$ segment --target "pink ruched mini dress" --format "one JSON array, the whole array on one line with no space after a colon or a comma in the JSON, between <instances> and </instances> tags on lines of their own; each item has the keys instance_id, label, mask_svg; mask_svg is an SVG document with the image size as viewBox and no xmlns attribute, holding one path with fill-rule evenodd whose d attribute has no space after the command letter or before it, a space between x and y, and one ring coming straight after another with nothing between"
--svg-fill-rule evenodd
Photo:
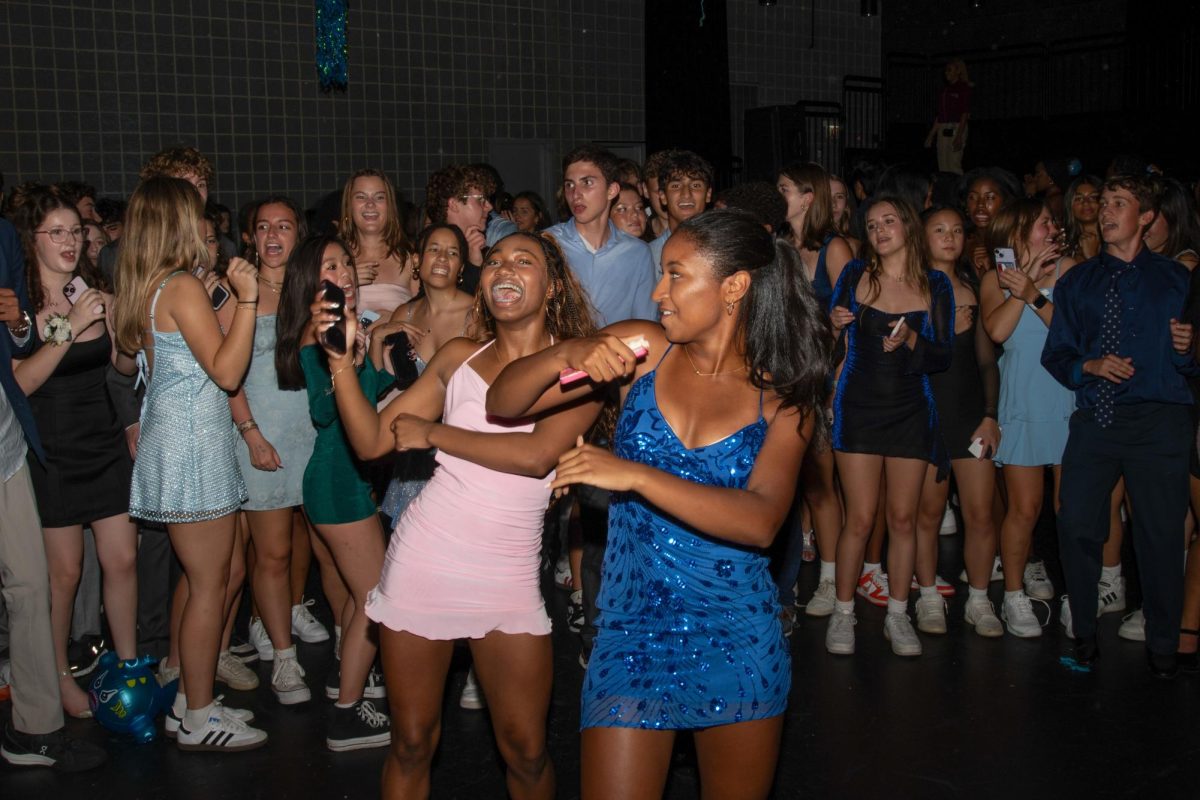
<instances>
[{"instance_id":1,"label":"pink ruched mini dress","mask_svg":"<svg viewBox=\"0 0 1200 800\"><path fill-rule=\"evenodd\" d=\"M392 630L408 632L432 640L480 638L493 631L549 635L551 627L538 582L544 514L549 501L552 476L535 478L499 472L438 450L433 477L404 511L389 545L379 584L367 595L366 616ZM486 416L485 399L488 385L469 363L491 343L476 351L453 373L446 387L443 423L467 430L488 433L532 432L533 423L498 424Z\"/></svg>"}]
</instances>

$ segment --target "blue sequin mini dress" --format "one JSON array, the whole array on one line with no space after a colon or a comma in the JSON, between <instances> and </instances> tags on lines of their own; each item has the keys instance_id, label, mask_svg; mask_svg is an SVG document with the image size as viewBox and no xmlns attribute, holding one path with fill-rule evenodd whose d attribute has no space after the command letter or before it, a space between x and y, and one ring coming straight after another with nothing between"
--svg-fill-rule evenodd
<instances>
[{"instance_id":1,"label":"blue sequin mini dress","mask_svg":"<svg viewBox=\"0 0 1200 800\"><path fill-rule=\"evenodd\" d=\"M202 370L180 332L158 332L155 326L155 310L160 293L167 282L181 271L165 277L155 294L150 310L154 362L142 409L138 449L132 476L130 515L139 519L168 523L184 523L212 520L235 512L248 497L235 452L237 438L226 393Z\"/></svg>"},{"instance_id":2,"label":"blue sequin mini dress","mask_svg":"<svg viewBox=\"0 0 1200 800\"><path fill-rule=\"evenodd\" d=\"M598 600L597 637L585 677L580 727L629 727L655 729L695 729L772 717L784 712L791 680L790 658L780 626L777 594L764 552L712 539L665 514L634 493L614 493L610 506L608 539ZM631 386L615 431L615 454L703 485L744 489L768 427L763 417L716 443L687 450L658 410L653 371Z\"/></svg>"}]
</instances>

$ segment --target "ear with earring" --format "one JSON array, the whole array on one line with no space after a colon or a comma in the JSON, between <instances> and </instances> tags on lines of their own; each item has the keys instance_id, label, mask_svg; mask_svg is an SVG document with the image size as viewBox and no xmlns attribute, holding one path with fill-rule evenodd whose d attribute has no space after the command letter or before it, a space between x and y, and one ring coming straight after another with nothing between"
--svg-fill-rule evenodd
<instances>
[{"instance_id":1,"label":"ear with earring","mask_svg":"<svg viewBox=\"0 0 1200 800\"><path fill-rule=\"evenodd\" d=\"M736 303L730 302L725 303L727 315L732 316L734 312L735 304Z\"/></svg>"}]
</instances>

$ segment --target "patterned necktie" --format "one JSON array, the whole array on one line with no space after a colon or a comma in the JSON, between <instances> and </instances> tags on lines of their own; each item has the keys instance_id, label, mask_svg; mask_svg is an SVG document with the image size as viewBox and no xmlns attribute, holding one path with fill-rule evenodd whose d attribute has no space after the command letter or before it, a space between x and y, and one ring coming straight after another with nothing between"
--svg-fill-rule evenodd
<instances>
[{"instance_id":1,"label":"patterned necktie","mask_svg":"<svg viewBox=\"0 0 1200 800\"><path fill-rule=\"evenodd\" d=\"M1120 341L1121 303L1119 287L1119 280L1132 265L1124 265L1110 273L1108 288L1105 295L1103 320L1100 341L1100 357L1110 354L1116 354ZM1107 428L1112 424L1114 417L1114 395L1117 384L1103 378L1098 390L1094 417L1101 428Z\"/></svg>"}]
</instances>

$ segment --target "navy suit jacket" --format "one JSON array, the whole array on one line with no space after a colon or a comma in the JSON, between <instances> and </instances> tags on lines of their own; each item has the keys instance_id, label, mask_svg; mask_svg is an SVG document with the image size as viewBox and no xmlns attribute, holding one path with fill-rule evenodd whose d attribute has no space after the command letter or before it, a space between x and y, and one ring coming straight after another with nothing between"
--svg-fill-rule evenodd
<instances>
[{"instance_id":1,"label":"navy suit jacket","mask_svg":"<svg viewBox=\"0 0 1200 800\"><path fill-rule=\"evenodd\" d=\"M31 334L27 343L21 348L17 348L5 324L4 330L0 330L0 384L23 430L29 447L43 463L45 458L27 398L18 385L12 371L12 359L30 352L34 338ZM13 289L16 293L21 308L34 317L26 286L24 257L17 233L9 221L0 218L0 287Z\"/></svg>"}]
</instances>

